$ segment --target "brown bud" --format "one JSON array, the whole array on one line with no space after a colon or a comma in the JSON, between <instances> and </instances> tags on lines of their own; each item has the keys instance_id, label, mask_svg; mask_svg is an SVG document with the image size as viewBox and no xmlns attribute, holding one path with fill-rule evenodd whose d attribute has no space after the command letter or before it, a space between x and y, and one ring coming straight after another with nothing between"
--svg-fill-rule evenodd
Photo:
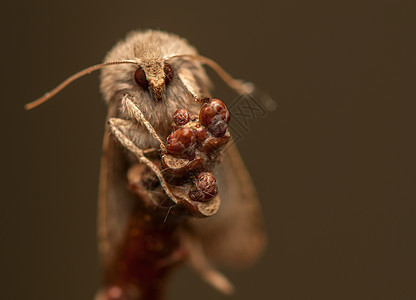
<instances>
[{"instance_id":1,"label":"brown bud","mask_svg":"<svg viewBox=\"0 0 416 300\"><path fill-rule=\"evenodd\" d=\"M182 126L189 122L190 117L188 112L187 110L182 108L183 109L180 109L176 110L173 116L173 119L176 125L181 126Z\"/></svg>"},{"instance_id":2,"label":"brown bud","mask_svg":"<svg viewBox=\"0 0 416 300\"><path fill-rule=\"evenodd\" d=\"M195 127L192 128L193 131L198 143L201 143L208 138L208 134L205 128L206 127L200 126L202 125L198 123Z\"/></svg>"},{"instance_id":3,"label":"brown bud","mask_svg":"<svg viewBox=\"0 0 416 300\"><path fill-rule=\"evenodd\" d=\"M208 137L199 149L201 151L207 154L212 153L221 149L226 144L227 144L230 139L230 133L226 131L226 134L221 137L214 137L212 136Z\"/></svg>"},{"instance_id":4,"label":"brown bud","mask_svg":"<svg viewBox=\"0 0 416 300\"><path fill-rule=\"evenodd\" d=\"M181 177L186 176L190 174L190 172L196 172L200 171L203 167L204 160L200 157L196 156L195 159L191 160L180 158L174 157L168 154L163 154L161 160L161 165L164 171L164 173L174 177Z\"/></svg>"},{"instance_id":5,"label":"brown bud","mask_svg":"<svg viewBox=\"0 0 416 300\"><path fill-rule=\"evenodd\" d=\"M216 137L220 137L224 135L227 129L230 118L230 114L226 106L221 100L217 99L213 99L208 103L204 104L200 111L199 118L202 125L206 126L209 132Z\"/></svg>"},{"instance_id":6,"label":"brown bud","mask_svg":"<svg viewBox=\"0 0 416 300\"><path fill-rule=\"evenodd\" d=\"M210 200L216 196L218 192L218 186L215 178L211 172L201 172L197 177L194 183L194 185L191 189L189 193L189 197L193 200L202 202Z\"/></svg>"},{"instance_id":7,"label":"brown bud","mask_svg":"<svg viewBox=\"0 0 416 300\"><path fill-rule=\"evenodd\" d=\"M193 159L195 156L195 152L196 138L192 130L188 128L184 127L185 128L180 128L176 130L169 135L167 139L167 143L166 148L168 153L174 156L184 158Z\"/></svg>"}]
</instances>

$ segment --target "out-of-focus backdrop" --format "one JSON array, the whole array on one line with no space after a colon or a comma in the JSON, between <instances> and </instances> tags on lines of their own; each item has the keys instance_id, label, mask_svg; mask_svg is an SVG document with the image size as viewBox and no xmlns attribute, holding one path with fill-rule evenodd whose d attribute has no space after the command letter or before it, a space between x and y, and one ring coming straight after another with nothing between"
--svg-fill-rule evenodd
<instances>
[{"instance_id":1,"label":"out-of-focus backdrop","mask_svg":"<svg viewBox=\"0 0 416 300\"><path fill-rule=\"evenodd\" d=\"M277 108L251 120L238 145L259 191L269 235L268 250L254 268L241 272L224 270L237 288L236 296L230 298L220 295L185 267L174 274L168 290L168 299L329 299L416 299L415 276L415 160L415 6L413 1L143 1L40 1L11 1L2 5L1 32L2 107L1 112L1 153L2 165L0 224L1 299L31 299L56 300L91 299L101 282L96 249L96 206L100 155L106 109L98 90L98 73L75 82L51 101L29 112L23 110L23 105L43 94L71 74L87 66L100 62L111 47L133 29L157 28L176 33L186 38L204 55L217 61L234 76L254 82L274 99ZM210 71L217 88L213 94L231 104L236 96Z\"/></svg>"}]
</instances>

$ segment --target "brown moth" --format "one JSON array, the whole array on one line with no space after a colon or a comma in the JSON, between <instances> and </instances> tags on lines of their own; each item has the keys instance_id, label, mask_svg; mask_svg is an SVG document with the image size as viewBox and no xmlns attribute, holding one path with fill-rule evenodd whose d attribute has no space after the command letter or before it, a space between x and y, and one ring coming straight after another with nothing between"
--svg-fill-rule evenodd
<instances>
[{"instance_id":1,"label":"brown moth","mask_svg":"<svg viewBox=\"0 0 416 300\"><path fill-rule=\"evenodd\" d=\"M227 110L220 100L211 100L209 92L211 85L202 65L206 64L214 69L226 83L240 94L250 92L251 86L230 77L221 67L211 60L202 56L182 38L162 31L148 30L131 32L109 52L104 63L90 67L70 77L49 93L26 106L30 109L49 99L74 80L95 70L101 69L101 91L108 106L106 133L104 137L101 166L98 211L98 226L99 252L104 272L103 288L97 293L96 300L135 299L161 299L168 273L180 262L186 262L206 281L224 293L231 293L233 288L230 282L212 266L217 263L241 268L254 262L264 248L266 240L259 203L253 183L235 146L229 145L225 152L223 146L230 139L227 127L213 130L207 118L213 106L224 114ZM184 139L189 142L189 149L181 150L175 143ZM210 192L201 195L200 187L205 188ZM193 140L195 131L197 140L201 136L201 143Z\"/></svg>"}]
</instances>

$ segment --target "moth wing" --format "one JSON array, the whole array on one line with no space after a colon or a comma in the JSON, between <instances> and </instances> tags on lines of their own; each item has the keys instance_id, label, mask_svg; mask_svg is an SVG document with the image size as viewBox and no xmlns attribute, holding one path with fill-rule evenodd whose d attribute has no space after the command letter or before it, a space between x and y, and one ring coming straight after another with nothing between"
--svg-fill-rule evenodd
<instances>
[{"instance_id":1,"label":"moth wing","mask_svg":"<svg viewBox=\"0 0 416 300\"><path fill-rule=\"evenodd\" d=\"M110 101L108 105L108 109L102 153L99 186L98 215L97 222L98 248L101 261L104 268L108 269L114 260L123 238L127 226L127 222L133 209L134 197L126 188L127 182L127 177L128 163L121 147L110 134L108 120L113 117L117 117L118 111L117 101Z\"/></svg>"},{"instance_id":2,"label":"moth wing","mask_svg":"<svg viewBox=\"0 0 416 300\"><path fill-rule=\"evenodd\" d=\"M221 206L216 215L205 219L197 219L191 220L196 236L200 238L205 254L212 260L221 264L237 267L242 267L250 265L258 258L265 248L266 242L266 238L260 204L256 191L250 176L235 145L231 144L226 150L223 159L220 164L216 167L215 176L218 182L219 190L219 194L222 200Z\"/></svg>"}]
</instances>

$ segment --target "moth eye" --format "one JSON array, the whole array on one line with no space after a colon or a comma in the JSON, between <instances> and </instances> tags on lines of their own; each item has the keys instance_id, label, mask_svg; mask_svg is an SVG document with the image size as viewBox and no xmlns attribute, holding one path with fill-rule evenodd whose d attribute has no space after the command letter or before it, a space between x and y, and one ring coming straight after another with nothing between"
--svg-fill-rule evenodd
<instances>
[{"instance_id":1,"label":"moth eye","mask_svg":"<svg viewBox=\"0 0 416 300\"><path fill-rule=\"evenodd\" d=\"M146 75L144 71L140 66L135 72L134 77L135 80L137 84L141 86L143 89L147 89L148 87L148 82L146 78Z\"/></svg>"},{"instance_id":2,"label":"moth eye","mask_svg":"<svg viewBox=\"0 0 416 300\"><path fill-rule=\"evenodd\" d=\"M167 63L166 62L164 67L165 77L165 83L166 85L170 83L173 78L174 74L174 73L173 69L171 65Z\"/></svg>"}]
</instances>

